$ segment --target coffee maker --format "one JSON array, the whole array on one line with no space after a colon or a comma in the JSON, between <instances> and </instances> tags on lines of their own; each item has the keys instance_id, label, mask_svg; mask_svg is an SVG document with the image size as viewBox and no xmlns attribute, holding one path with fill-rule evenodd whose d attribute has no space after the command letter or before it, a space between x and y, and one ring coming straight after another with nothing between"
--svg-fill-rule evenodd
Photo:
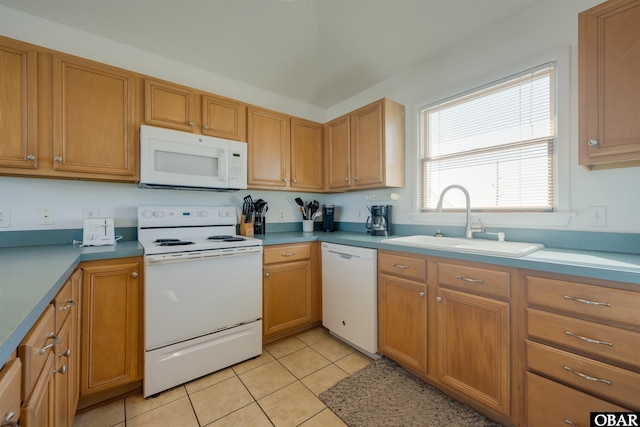
<instances>
[{"instance_id":1,"label":"coffee maker","mask_svg":"<svg viewBox=\"0 0 640 427\"><path fill-rule=\"evenodd\" d=\"M374 236L388 236L392 234L391 227L392 209L392 205L372 205L369 209L371 215L367 219L366 226L367 232Z\"/></svg>"},{"instance_id":2,"label":"coffee maker","mask_svg":"<svg viewBox=\"0 0 640 427\"><path fill-rule=\"evenodd\" d=\"M335 225L334 219L335 211L335 207L332 203L323 205L322 220L322 230L326 232L332 232L336 230Z\"/></svg>"}]
</instances>

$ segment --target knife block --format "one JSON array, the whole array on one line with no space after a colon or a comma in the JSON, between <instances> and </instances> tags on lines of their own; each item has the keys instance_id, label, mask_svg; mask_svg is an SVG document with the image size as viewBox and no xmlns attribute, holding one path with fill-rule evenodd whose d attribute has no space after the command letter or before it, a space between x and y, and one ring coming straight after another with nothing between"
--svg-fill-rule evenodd
<instances>
[{"instance_id":1,"label":"knife block","mask_svg":"<svg viewBox=\"0 0 640 427\"><path fill-rule=\"evenodd\" d=\"M245 236L249 237L253 237L254 235L254 226L253 217L251 221L252 222L245 222L246 218L244 214L242 215L241 216L241 220L239 230L239 234Z\"/></svg>"}]
</instances>

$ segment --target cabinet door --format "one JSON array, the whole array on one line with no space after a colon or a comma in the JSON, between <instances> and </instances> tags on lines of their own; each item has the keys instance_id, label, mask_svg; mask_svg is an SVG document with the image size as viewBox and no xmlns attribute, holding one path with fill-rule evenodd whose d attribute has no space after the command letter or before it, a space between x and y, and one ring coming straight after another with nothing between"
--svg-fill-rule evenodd
<instances>
[{"instance_id":1,"label":"cabinet door","mask_svg":"<svg viewBox=\"0 0 640 427\"><path fill-rule=\"evenodd\" d=\"M0 38L0 45L0 104L0 167L31 169L37 168L36 113L37 54L33 47L16 41Z\"/></svg>"},{"instance_id":2,"label":"cabinet door","mask_svg":"<svg viewBox=\"0 0 640 427\"><path fill-rule=\"evenodd\" d=\"M510 331L508 303L465 293L440 288L436 299L437 331L437 375L440 382L463 393L469 397L488 407L498 411L508 416L510 405L510 374L509 341Z\"/></svg>"},{"instance_id":3,"label":"cabinet door","mask_svg":"<svg viewBox=\"0 0 640 427\"><path fill-rule=\"evenodd\" d=\"M33 391L23 404L21 411L20 421L20 425L24 427L56 427L55 416L55 387L53 375L54 367L54 352L48 352L48 356L43 369L33 389Z\"/></svg>"},{"instance_id":4,"label":"cabinet door","mask_svg":"<svg viewBox=\"0 0 640 427\"><path fill-rule=\"evenodd\" d=\"M345 115L335 119L325 125L325 150L327 185L329 189L338 189L351 187L351 165L350 134L350 124L349 115Z\"/></svg>"},{"instance_id":5,"label":"cabinet door","mask_svg":"<svg viewBox=\"0 0 640 427\"><path fill-rule=\"evenodd\" d=\"M37 70L36 66L37 54L34 48L29 45L12 40L0 39L0 74L2 83L0 87L0 103L2 110L0 122L0 167L33 169L38 168L36 130L36 96Z\"/></svg>"},{"instance_id":6,"label":"cabinet door","mask_svg":"<svg viewBox=\"0 0 640 427\"><path fill-rule=\"evenodd\" d=\"M127 181L136 182L138 166L136 144L138 140L135 124L134 101L134 85L135 75L130 72L64 55L54 55L53 66L54 134L53 143L53 169L58 172L66 172L65 176Z\"/></svg>"},{"instance_id":7,"label":"cabinet door","mask_svg":"<svg viewBox=\"0 0 640 427\"><path fill-rule=\"evenodd\" d=\"M323 152L322 125L317 123L297 118L291 118L291 187L302 190L313 191L322 191L323 187Z\"/></svg>"},{"instance_id":8,"label":"cabinet door","mask_svg":"<svg viewBox=\"0 0 640 427\"><path fill-rule=\"evenodd\" d=\"M263 296L263 327L265 336L310 322L312 317L311 310L311 263L307 260L264 267Z\"/></svg>"},{"instance_id":9,"label":"cabinet door","mask_svg":"<svg viewBox=\"0 0 640 427\"><path fill-rule=\"evenodd\" d=\"M248 107L248 186L259 188L288 187L290 134L290 117L283 114L255 107Z\"/></svg>"},{"instance_id":10,"label":"cabinet door","mask_svg":"<svg viewBox=\"0 0 640 427\"><path fill-rule=\"evenodd\" d=\"M206 135L242 141L246 141L246 121L247 109L246 104L231 99L210 95L202 95L202 133Z\"/></svg>"},{"instance_id":11,"label":"cabinet door","mask_svg":"<svg viewBox=\"0 0 640 427\"><path fill-rule=\"evenodd\" d=\"M590 168L600 164L627 162L631 165L640 165L640 87L636 70L640 69L640 32L640 0L625 0L623 1L609 1L579 14L579 145L580 163Z\"/></svg>"},{"instance_id":12,"label":"cabinet door","mask_svg":"<svg viewBox=\"0 0 640 427\"><path fill-rule=\"evenodd\" d=\"M360 187L377 186L384 183L384 169L383 108L382 102L379 101L359 109L351 113L351 158L354 187Z\"/></svg>"},{"instance_id":13,"label":"cabinet door","mask_svg":"<svg viewBox=\"0 0 640 427\"><path fill-rule=\"evenodd\" d=\"M71 427L74 414L70 412L72 385L70 361L73 356L72 347L71 332L72 320L67 319L62 326L58 333L59 340L54 349L54 365L55 373L53 378L55 385L55 412L56 426L61 427Z\"/></svg>"},{"instance_id":14,"label":"cabinet door","mask_svg":"<svg viewBox=\"0 0 640 427\"><path fill-rule=\"evenodd\" d=\"M165 127L185 131L192 132L197 129L195 121L198 116L198 94L189 88L169 83L151 79L145 79L145 123L149 125Z\"/></svg>"},{"instance_id":15,"label":"cabinet door","mask_svg":"<svg viewBox=\"0 0 640 427\"><path fill-rule=\"evenodd\" d=\"M427 314L426 285L387 275L381 274L378 277L378 343L379 351L393 359L422 373L427 374Z\"/></svg>"},{"instance_id":16,"label":"cabinet door","mask_svg":"<svg viewBox=\"0 0 640 427\"><path fill-rule=\"evenodd\" d=\"M140 260L126 262L122 260L108 262L94 262L83 265L82 315L81 397L86 396L140 380L142 373L142 347L141 343L142 331L141 315L142 311L142 285L139 275L142 269Z\"/></svg>"}]
</instances>

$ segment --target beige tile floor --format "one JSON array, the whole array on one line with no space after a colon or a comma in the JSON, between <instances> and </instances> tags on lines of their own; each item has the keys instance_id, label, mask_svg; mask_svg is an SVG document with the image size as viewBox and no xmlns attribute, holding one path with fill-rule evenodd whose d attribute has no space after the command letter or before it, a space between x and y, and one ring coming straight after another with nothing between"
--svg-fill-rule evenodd
<instances>
[{"instance_id":1,"label":"beige tile floor","mask_svg":"<svg viewBox=\"0 0 640 427\"><path fill-rule=\"evenodd\" d=\"M169 426L193 427L250 426L255 427L270 426L337 427L346 425L322 403L317 396L335 383L368 365L371 359L328 334L326 329L319 327L266 346L261 356L241 363L161 393L158 397L144 399L141 394L127 397L79 414L75 418L74 427L138 427L149 426L158 427Z\"/></svg>"}]
</instances>

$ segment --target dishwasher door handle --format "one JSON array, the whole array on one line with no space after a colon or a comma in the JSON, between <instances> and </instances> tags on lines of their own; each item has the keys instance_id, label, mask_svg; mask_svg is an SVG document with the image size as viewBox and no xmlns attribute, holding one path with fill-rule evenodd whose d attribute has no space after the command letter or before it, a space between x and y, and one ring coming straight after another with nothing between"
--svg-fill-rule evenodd
<instances>
[{"instance_id":1,"label":"dishwasher door handle","mask_svg":"<svg viewBox=\"0 0 640 427\"><path fill-rule=\"evenodd\" d=\"M345 259L360 258L358 255L349 254L340 252L332 251L331 250L328 252L338 255L338 257Z\"/></svg>"}]
</instances>

